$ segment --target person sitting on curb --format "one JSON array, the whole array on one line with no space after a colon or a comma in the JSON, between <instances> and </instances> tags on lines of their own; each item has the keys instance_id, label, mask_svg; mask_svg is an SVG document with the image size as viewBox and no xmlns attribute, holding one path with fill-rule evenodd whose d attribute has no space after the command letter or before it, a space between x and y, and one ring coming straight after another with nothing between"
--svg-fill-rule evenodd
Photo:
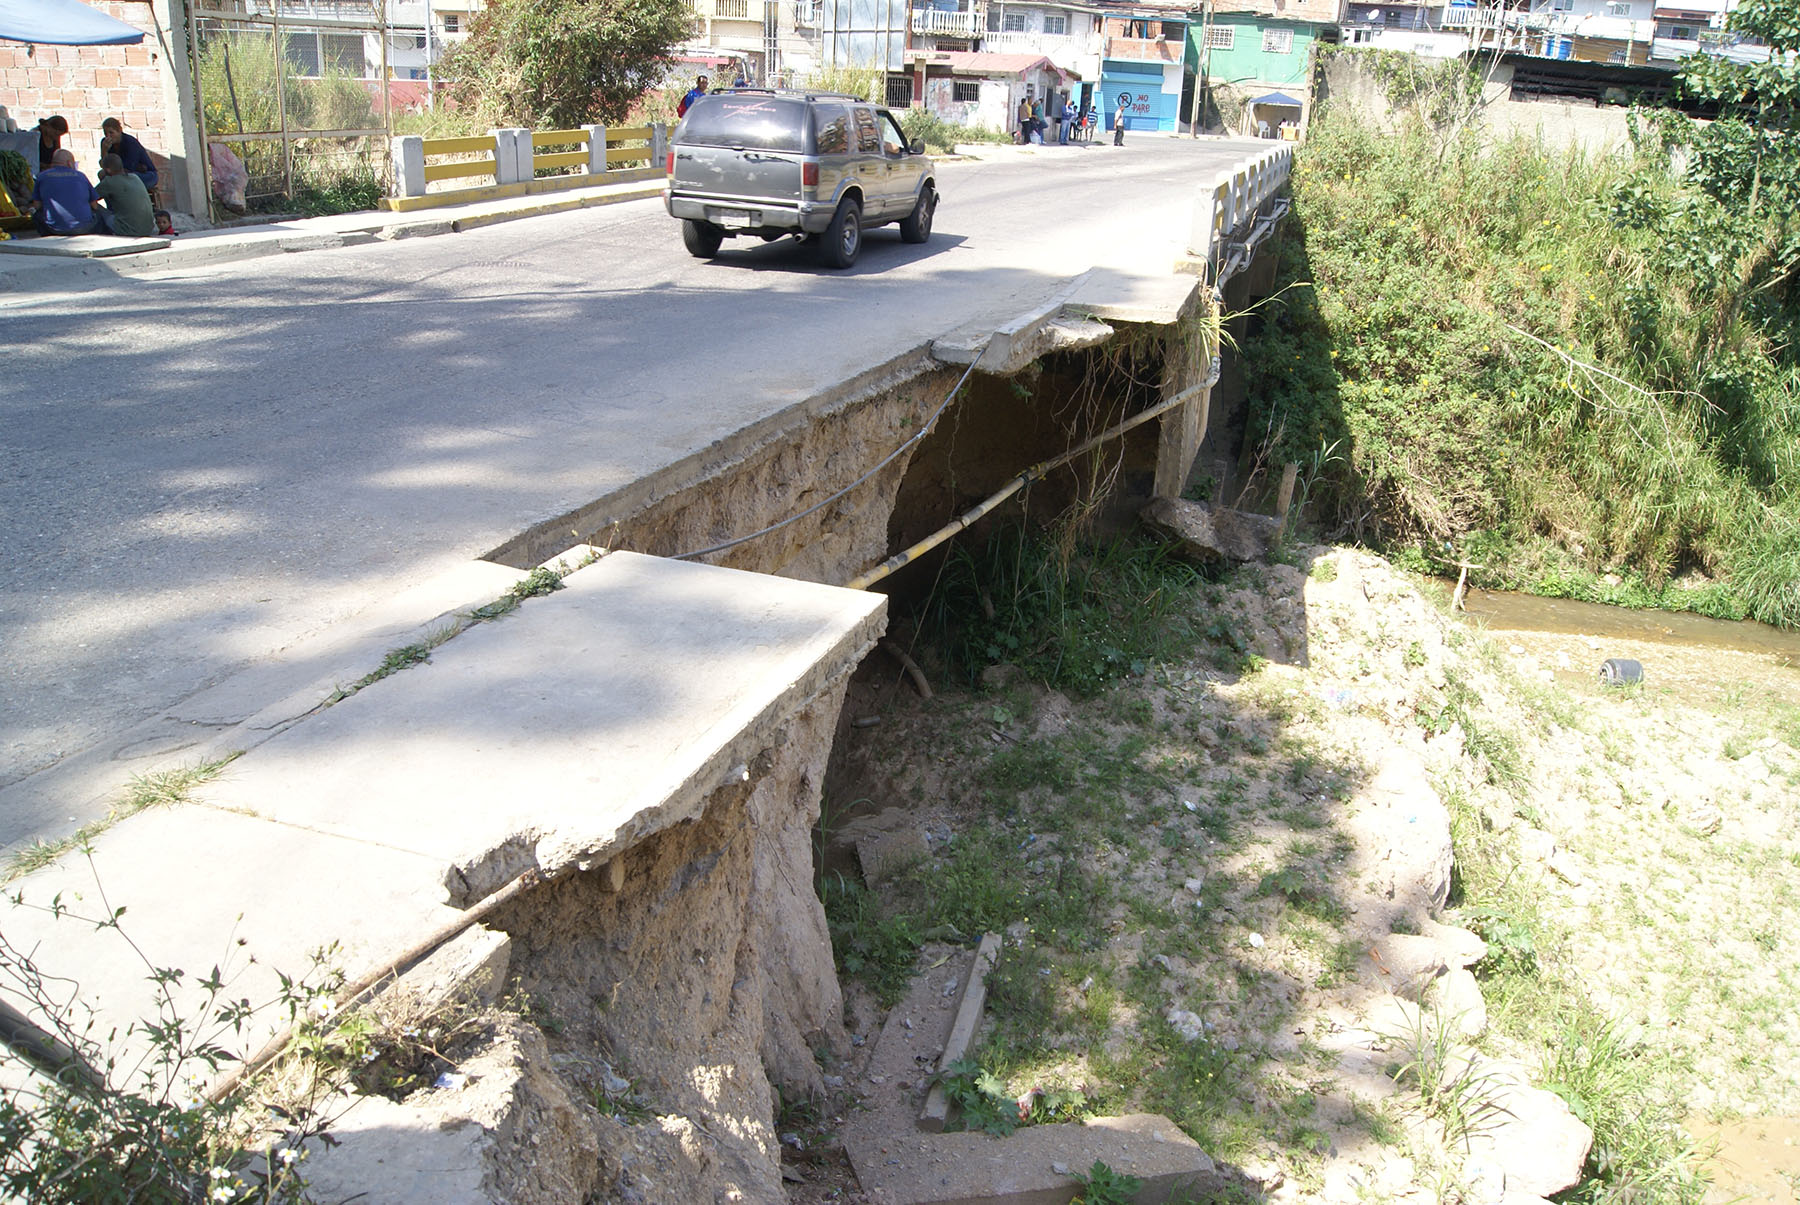
<instances>
[{"instance_id":1,"label":"person sitting on curb","mask_svg":"<svg viewBox=\"0 0 1800 1205\"><path fill-rule=\"evenodd\" d=\"M54 152L52 165L38 173L32 195L31 206L34 223L40 235L77 235L107 232L106 218L94 187L84 174L76 170L73 152L60 147Z\"/></svg>"},{"instance_id":2,"label":"person sitting on curb","mask_svg":"<svg viewBox=\"0 0 1800 1205\"><path fill-rule=\"evenodd\" d=\"M147 190L138 175L128 171L122 158L110 152L102 157L102 178L95 191L107 207L106 213L108 232L121 237L150 237L158 231L153 206Z\"/></svg>"},{"instance_id":3,"label":"person sitting on curb","mask_svg":"<svg viewBox=\"0 0 1800 1205\"><path fill-rule=\"evenodd\" d=\"M108 154L117 154L124 165L124 170L140 178L147 192L156 188L158 181L158 173L153 161L139 140L123 131L122 122L116 117L108 117L103 122L101 152L103 157Z\"/></svg>"}]
</instances>

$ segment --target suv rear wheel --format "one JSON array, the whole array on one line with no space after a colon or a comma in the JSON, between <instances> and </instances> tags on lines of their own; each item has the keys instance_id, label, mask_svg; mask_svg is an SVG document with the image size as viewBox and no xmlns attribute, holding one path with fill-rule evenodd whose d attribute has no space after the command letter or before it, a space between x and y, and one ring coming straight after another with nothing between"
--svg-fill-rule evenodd
<instances>
[{"instance_id":1,"label":"suv rear wheel","mask_svg":"<svg viewBox=\"0 0 1800 1205\"><path fill-rule=\"evenodd\" d=\"M828 266L844 269L853 266L860 252L862 239L861 206L852 198L845 198L839 205L827 230L821 239L821 256Z\"/></svg>"},{"instance_id":2,"label":"suv rear wheel","mask_svg":"<svg viewBox=\"0 0 1800 1205\"><path fill-rule=\"evenodd\" d=\"M721 228L711 223L692 219L684 219L682 224L683 228L683 241L686 248L693 256L701 258L711 258L717 254L723 241L724 235Z\"/></svg>"},{"instance_id":3,"label":"suv rear wheel","mask_svg":"<svg viewBox=\"0 0 1800 1205\"><path fill-rule=\"evenodd\" d=\"M922 191L913 211L899 223L899 231L904 242L915 244L926 243L930 237L936 202L935 191L927 186Z\"/></svg>"}]
</instances>

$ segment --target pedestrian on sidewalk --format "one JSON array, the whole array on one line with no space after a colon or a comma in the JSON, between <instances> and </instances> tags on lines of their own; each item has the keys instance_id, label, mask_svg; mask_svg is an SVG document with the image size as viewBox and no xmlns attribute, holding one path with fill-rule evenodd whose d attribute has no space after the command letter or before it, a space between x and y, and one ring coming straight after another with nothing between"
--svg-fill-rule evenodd
<instances>
[{"instance_id":1,"label":"pedestrian on sidewalk","mask_svg":"<svg viewBox=\"0 0 1800 1205\"><path fill-rule=\"evenodd\" d=\"M1058 139L1059 145L1068 145L1072 128L1076 119L1076 111L1072 98L1066 98L1058 124Z\"/></svg>"},{"instance_id":2,"label":"pedestrian on sidewalk","mask_svg":"<svg viewBox=\"0 0 1800 1205\"><path fill-rule=\"evenodd\" d=\"M1016 121L1018 128L1018 143L1022 145L1028 145L1030 141L1031 123L1031 106L1029 98L1021 98L1016 115Z\"/></svg>"},{"instance_id":3,"label":"pedestrian on sidewalk","mask_svg":"<svg viewBox=\"0 0 1800 1205\"><path fill-rule=\"evenodd\" d=\"M1033 99L1031 111L1032 141L1037 145L1043 145L1043 134L1047 127L1044 117L1044 111L1042 101Z\"/></svg>"},{"instance_id":4,"label":"pedestrian on sidewalk","mask_svg":"<svg viewBox=\"0 0 1800 1205\"><path fill-rule=\"evenodd\" d=\"M1090 99L1084 118L1083 140L1091 145L1099 119L1097 105Z\"/></svg>"},{"instance_id":5,"label":"pedestrian on sidewalk","mask_svg":"<svg viewBox=\"0 0 1800 1205\"><path fill-rule=\"evenodd\" d=\"M85 175L75 169L74 153L64 148L53 151L52 163L37 175L30 203L34 223L41 236L61 235L68 236L107 232L104 215L95 188Z\"/></svg>"},{"instance_id":6,"label":"pedestrian on sidewalk","mask_svg":"<svg viewBox=\"0 0 1800 1205\"><path fill-rule=\"evenodd\" d=\"M683 117L694 101L708 92L708 77L703 74L697 77L696 85L685 94L677 106L677 117Z\"/></svg>"},{"instance_id":7,"label":"pedestrian on sidewalk","mask_svg":"<svg viewBox=\"0 0 1800 1205\"><path fill-rule=\"evenodd\" d=\"M1123 136L1128 108L1128 95L1120 94L1116 111L1114 116L1113 141L1113 146L1123 146Z\"/></svg>"},{"instance_id":8,"label":"pedestrian on sidewalk","mask_svg":"<svg viewBox=\"0 0 1800 1205\"><path fill-rule=\"evenodd\" d=\"M157 230L154 208L147 189L138 175L128 171L121 156L109 153L102 157L102 178L95 190L96 194L106 205L105 218L109 233L123 237L151 237Z\"/></svg>"}]
</instances>

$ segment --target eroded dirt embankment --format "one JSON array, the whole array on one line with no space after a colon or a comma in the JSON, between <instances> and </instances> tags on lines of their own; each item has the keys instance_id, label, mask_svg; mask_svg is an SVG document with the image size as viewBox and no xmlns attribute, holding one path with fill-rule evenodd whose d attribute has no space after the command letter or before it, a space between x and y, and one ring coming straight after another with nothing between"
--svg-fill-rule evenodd
<instances>
[{"instance_id":1,"label":"eroded dirt embankment","mask_svg":"<svg viewBox=\"0 0 1800 1205\"><path fill-rule=\"evenodd\" d=\"M1433 593L1368 553L1318 547L1288 565L1247 567L1192 594L1198 640L1172 640L1118 683L1084 698L1045 687L1003 664L966 690L936 665L937 697L923 702L879 656L852 689L825 798L827 827L850 816L903 808L917 834L918 862L874 887L878 906L832 907L840 962L852 948L862 986L850 986L852 1032L869 1030L880 1010L867 985L920 934L1007 933L978 1059L1014 1093L1072 1087L1092 1112L1164 1111L1208 1149L1258 1176L1274 1200L1480 1200L1559 1189L1503 1148L1525 1086L1592 1135L1585 1158L1574 1126L1562 1158L1587 1195L1634 1191L1647 1200L1700 1200L1706 1189L1680 1120L1800 1112L1800 792L1800 673L1752 655L1482 632L1447 614ZM1593 675L1614 654L1644 661L1643 686L1603 691ZM1438 883L1436 815L1446 822L1456 867Z\"/></svg>"}]
</instances>

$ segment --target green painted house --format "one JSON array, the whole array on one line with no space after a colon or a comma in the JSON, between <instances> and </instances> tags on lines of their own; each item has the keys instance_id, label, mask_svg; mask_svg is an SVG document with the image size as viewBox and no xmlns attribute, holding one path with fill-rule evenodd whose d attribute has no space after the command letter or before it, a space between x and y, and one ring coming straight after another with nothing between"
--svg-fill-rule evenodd
<instances>
[{"instance_id":1,"label":"green painted house","mask_svg":"<svg viewBox=\"0 0 1800 1205\"><path fill-rule=\"evenodd\" d=\"M1260 122L1272 130L1285 121L1301 121L1310 102L1311 48L1323 33L1335 39L1340 5L1337 0L1222 0L1206 9L1194 11L1190 19L1186 63L1197 76L1203 68L1212 102L1209 106L1212 121L1241 108L1243 114L1234 123L1242 133L1257 133ZM1275 94L1280 98L1263 104L1252 103Z\"/></svg>"}]
</instances>

